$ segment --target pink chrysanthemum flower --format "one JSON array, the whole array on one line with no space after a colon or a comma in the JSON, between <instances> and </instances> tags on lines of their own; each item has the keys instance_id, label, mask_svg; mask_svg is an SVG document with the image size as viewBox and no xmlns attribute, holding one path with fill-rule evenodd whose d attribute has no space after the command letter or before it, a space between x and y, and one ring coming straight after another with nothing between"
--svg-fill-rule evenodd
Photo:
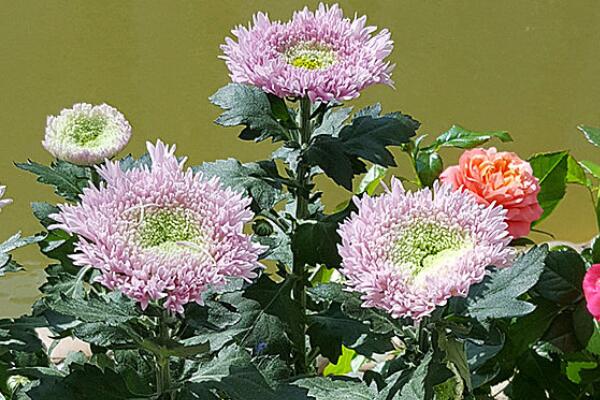
<instances>
[{"instance_id":1,"label":"pink chrysanthemum flower","mask_svg":"<svg viewBox=\"0 0 600 400\"><path fill-rule=\"evenodd\" d=\"M349 100L358 97L361 90L371 85L379 83L392 85L391 74L393 67L386 59L394 47L388 30L383 30L373 36L377 28L372 26L366 26L366 15L352 20L345 18L338 5L328 6L321 4L314 13L307 8L295 13L290 21L283 23L279 21L270 21L266 14L258 13L253 18L253 24L247 28L240 26L232 31L237 40L226 38L226 44L221 46L233 82L254 85L277 96L309 97L311 101Z\"/></svg>"},{"instance_id":2,"label":"pink chrysanthemum flower","mask_svg":"<svg viewBox=\"0 0 600 400\"><path fill-rule=\"evenodd\" d=\"M2 185L0 185L0 209L1 209L5 206L12 203L12 199L7 199L9 198L3 199L6 189L6 186Z\"/></svg>"},{"instance_id":3,"label":"pink chrysanthemum flower","mask_svg":"<svg viewBox=\"0 0 600 400\"><path fill-rule=\"evenodd\" d=\"M394 318L409 317L418 320L428 315L438 306L444 305L451 296L466 296L471 285L481 281L485 275L487 266L505 267L513 260L513 250L507 247L510 240L505 221L506 211L499 207L479 205L473 196L467 193L452 190L452 186L435 183L433 190L427 188L416 192L406 192L399 180L393 178L390 190L378 197L354 198L359 209L338 229L342 240L339 250L343 260L343 270L349 289L362 293L364 307L376 307L388 311Z\"/></svg>"},{"instance_id":4,"label":"pink chrysanthemum flower","mask_svg":"<svg viewBox=\"0 0 600 400\"><path fill-rule=\"evenodd\" d=\"M81 165L91 165L101 163L106 159L114 156L126 146L131 136L131 126L122 113L115 108L107 104L95 105L84 103L79 103L68 109L63 109L58 116L48 116L45 137L42 143L45 149L58 159Z\"/></svg>"},{"instance_id":5,"label":"pink chrysanthemum flower","mask_svg":"<svg viewBox=\"0 0 600 400\"><path fill-rule=\"evenodd\" d=\"M156 145L146 144L152 162L151 167L139 167L123 172L118 162L108 162L97 170L105 182L98 187L88 187L84 191L79 205L60 205L60 212L52 216L58 223L50 229L59 228L79 236L73 260L77 265L98 268L102 273L98 281L110 289L118 290L140 303L144 309L150 301L162 300L166 309L181 313L186 302L202 302L201 296L208 286L223 284L227 277L239 277L250 280L256 276L255 269L260 266L257 259L264 248L251 242L250 237L242 232L245 224L254 217L248 207L251 199L220 185L217 178L205 180L190 169L183 170L185 159L179 160L174 156L175 146L169 147L158 141Z\"/></svg>"}]
</instances>

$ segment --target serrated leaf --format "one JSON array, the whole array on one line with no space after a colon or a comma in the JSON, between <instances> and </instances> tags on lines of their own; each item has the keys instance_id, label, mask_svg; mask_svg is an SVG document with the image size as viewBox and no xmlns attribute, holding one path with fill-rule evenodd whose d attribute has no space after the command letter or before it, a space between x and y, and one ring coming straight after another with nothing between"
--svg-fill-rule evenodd
<instances>
[{"instance_id":1,"label":"serrated leaf","mask_svg":"<svg viewBox=\"0 0 600 400\"><path fill-rule=\"evenodd\" d=\"M584 125L579 125L577 128L581 131L589 142L594 145L598 147L600 147L600 129Z\"/></svg>"},{"instance_id":2,"label":"serrated leaf","mask_svg":"<svg viewBox=\"0 0 600 400\"><path fill-rule=\"evenodd\" d=\"M453 125L450 129L439 136L436 140L435 147L455 147L463 149L470 149L482 145L493 138L497 138L503 142L510 142L512 139L508 132L502 131L486 131L478 132L469 130L457 125Z\"/></svg>"},{"instance_id":3,"label":"serrated leaf","mask_svg":"<svg viewBox=\"0 0 600 400\"><path fill-rule=\"evenodd\" d=\"M117 292L113 292L101 298L91 298L86 300L81 298L76 298L63 295L57 300L46 302L49 308L58 313L72 317L85 322L103 322L107 324L112 325L123 323L135 318L140 315L134 302Z\"/></svg>"},{"instance_id":4,"label":"serrated leaf","mask_svg":"<svg viewBox=\"0 0 600 400\"><path fill-rule=\"evenodd\" d=\"M341 310L341 306L337 303L332 305L325 311L308 317L309 326L307 332L313 346L319 348L322 354L332 362L337 363L338 359L342 353L342 344L350 347L358 341L363 335L367 335L370 331L368 325L357 320L350 318Z\"/></svg>"},{"instance_id":5,"label":"serrated leaf","mask_svg":"<svg viewBox=\"0 0 600 400\"><path fill-rule=\"evenodd\" d=\"M382 166L395 166L393 155L386 147L407 143L415 133L415 128L407 118L397 118L390 116L375 118L364 116L353 120L351 124L343 127L340 132L339 137L335 137L323 135L316 136L302 156L310 165L319 167L331 178L337 183L349 190L352 190L352 179L354 175L366 172L366 165L361 159L369 161Z\"/></svg>"},{"instance_id":6,"label":"serrated leaf","mask_svg":"<svg viewBox=\"0 0 600 400\"><path fill-rule=\"evenodd\" d=\"M209 179L215 176L219 178L222 185L230 187L234 190L242 192L252 197L253 201L253 209L256 211L271 209L281 198L281 185L278 180L277 167L273 161L266 161L254 162L242 164L237 160L231 158L226 160L220 160L213 162L204 163L193 168L194 171L203 174L203 179Z\"/></svg>"},{"instance_id":7,"label":"serrated leaf","mask_svg":"<svg viewBox=\"0 0 600 400\"><path fill-rule=\"evenodd\" d=\"M27 163L16 163L15 165L19 168L37 175L40 183L51 185L55 188L55 192L59 195L70 201L76 201L82 193L83 189L88 186L92 175L90 167L84 167L76 165L60 160L55 161L48 167L29 160Z\"/></svg>"},{"instance_id":8,"label":"serrated leaf","mask_svg":"<svg viewBox=\"0 0 600 400\"><path fill-rule=\"evenodd\" d=\"M319 135L338 136L341 129L352 111L352 107L343 107L339 108L331 108L326 111L323 117L323 121L321 123L314 131L313 135L315 136Z\"/></svg>"},{"instance_id":9,"label":"serrated leaf","mask_svg":"<svg viewBox=\"0 0 600 400\"><path fill-rule=\"evenodd\" d=\"M340 266L341 260L336 246L342 241L337 231L341 222L355 209L354 204L350 204L348 207L334 214L320 216L320 220L304 222L298 225L291 239L291 244L292 252L297 262L314 266L319 265L325 265L330 268L336 268Z\"/></svg>"},{"instance_id":10,"label":"serrated leaf","mask_svg":"<svg viewBox=\"0 0 600 400\"><path fill-rule=\"evenodd\" d=\"M151 398L152 390L149 386L132 382L126 380L124 375L118 373L108 368L103 370L90 364L80 365L76 364L72 364L72 371L64 378L53 375L44 376L40 381L39 385L33 387L27 394L33 399L40 400L71 399L86 400L95 400L99 399L108 400L118 400ZM133 388L145 388L144 393L135 393L130 390ZM134 373L127 376L130 380L139 379Z\"/></svg>"},{"instance_id":11,"label":"serrated leaf","mask_svg":"<svg viewBox=\"0 0 600 400\"><path fill-rule=\"evenodd\" d=\"M244 297L258 302L261 306L261 310L259 316L266 314L279 318L285 325L287 334L291 338L293 343L296 343L304 338L302 334L302 339L298 336L299 332L303 332L304 316L297 301L291 298L292 283L291 279L280 283L276 283L266 275L263 274L258 280L246 289L243 295Z\"/></svg>"},{"instance_id":12,"label":"serrated leaf","mask_svg":"<svg viewBox=\"0 0 600 400\"><path fill-rule=\"evenodd\" d=\"M562 305L566 305L570 304L582 295L582 282L586 271L584 262L580 255L575 251L570 249L555 251L551 251L546 258L545 262L545 266L538 282L535 287L535 291L545 298L551 301Z\"/></svg>"},{"instance_id":13,"label":"serrated leaf","mask_svg":"<svg viewBox=\"0 0 600 400\"><path fill-rule=\"evenodd\" d=\"M538 195L538 202L544 211L541 217L531 225L536 225L549 216L560 201L564 197L566 189L566 183L568 168L568 161L569 157L567 152L562 151L560 152L537 154L531 157L529 161L533 170L534 176L538 178L541 189Z\"/></svg>"},{"instance_id":14,"label":"serrated leaf","mask_svg":"<svg viewBox=\"0 0 600 400\"><path fill-rule=\"evenodd\" d=\"M432 353L428 353L414 371L410 379L402 388L400 392L399 399L406 400L425 400L426 388L425 381L427 377L432 359Z\"/></svg>"},{"instance_id":15,"label":"serrated leaf","mask_svg":"<svg viewBox=\"0 0 600 400\"><path fill-rule=\"evenodd\" d=\"M293 384L302 388L308 389L308 395L317 400L373 400L377 395L375 391L364 384L351 381L335 380L319 377L296 380Z\"/></svg>"},{"instance_id":16,"label":"serrated leaf","mask_svg":"<svg viewBox=\"0 0 600 400\"><path fill-rule=\"evenodd\" d=\"M231 83L226 86L219 89L215 94L210 97L211 102L225 110L215 121L218 125L227 126L245 125L249 130L259 133L248 137L257 141L261 141L271 137L274 141L285 140L287 133L285 129L277 120L272 110L271 102L266 94L258 88L253 86L234 83ZM281 112L279 104L275 104L276 111L279 115Z\"/></svg>"},{"instance_id":17,"label":"serrated leaf","mask_svg":"<svg viewBox=\"0 0 600 400\"><path fill-rule=\"evenodd\" d=\"M544 268L544 261L548 253L548 247L544 245L539 247L535 247L519 257L512 266L506 268L494 270L483 282L471 288L467 302L468 313L473 317L482 322L491 319L506 318L527 315L535 309L534 305L518 298L536 284Z\"/></svg>"},{"instance_id":18,"label":"serrated leaf","mask_svg":"<svg viewBox=\"0 0 600 400\"><path fill-rule=\"evenodd\" d=\"M31 205L32 211L34 215L40 222L45 228L52 224L57 223L49 216L59 212L59 208L46 202L32 202Z\"/></svg>"}]
</instances>

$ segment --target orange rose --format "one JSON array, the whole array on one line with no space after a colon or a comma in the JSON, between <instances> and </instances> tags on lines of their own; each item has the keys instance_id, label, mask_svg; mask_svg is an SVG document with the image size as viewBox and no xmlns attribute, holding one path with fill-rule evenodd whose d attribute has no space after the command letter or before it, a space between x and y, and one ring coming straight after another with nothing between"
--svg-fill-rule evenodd
<instances>
[{"instance_id":1,"label":"orange rose","mask_svg":"<svg viewBox=\"0 0 600 400\"><path fill-rule=\"evenodd\" d=\"M480 148L466 151L460 156L459 165L449 167L439 176L442 182L451 183L455 189L463 189L472 192L481 204L487 205L494 203L501 206L507 210L506 220L509 233L514 239L529 234L531 223L539 218L543 212L536 198L541 186L533 175L530 164L511 152L497 152L496 148L484 149Z\"/></svg>"}]
</instances>

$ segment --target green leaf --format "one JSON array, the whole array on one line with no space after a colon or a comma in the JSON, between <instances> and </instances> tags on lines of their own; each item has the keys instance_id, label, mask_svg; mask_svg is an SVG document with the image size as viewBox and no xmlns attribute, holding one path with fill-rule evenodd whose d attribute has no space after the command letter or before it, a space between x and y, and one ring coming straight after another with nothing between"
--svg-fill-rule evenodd
<instances>
[{"instance_id":1,"label":"green leaf","mask_svg":"<svg viewBox=\"0 0 600 400\"><path fill-rule=\"evenodd\" d=\"M317 400L373 400L377 395L375 391L367 386L361 383L350 381L338 380L334 380L322 377L316 377L314 378L308 378L297 380L293 384L302 388L308 389L308 395Z\"/></svg>"},{"instance_id":2,"label":"green leaf","mask_svg":"<svg viewBox=\"0 0 600 400\"><path fill-rule=\"evenodd\" d=\"M342 346L342 353L338 360L336 364L332 362L326 366L323 372L323 376L344 376L351 372L352 372L352 361L356 355L355 351L344 346Z\"/></svg>"},{"instance_id":3,"label":"green leaf","mask_svg":"<svg viewBox=\"0 0 600 400\"><path fill-rule=\"evenodd\" d=\"M58 207L45 202L32 202L31 205L32 211L34 215L40 222L45 228L57 222L50 217L50 215L59 213Z\"/></svg>"},{"instance_id":4,"label":"green leaf","mask_svg":"<svg viewBox=\"0 0 600 400\"><path fill-rule=\"evenodd\" d=\"M536 225L543 220L548 217L560 201L565 196L569 157L566 151L561 152L537 154L533 156L529 159L534 175L538 178L541 189L538 195L538 202L544 211L542 216L532 224Z\"/></svg>"},{"instance_id":5,"label":"green leaf","mask_svg":"<svg viewBox=\"0 0 600 400\"><path fill-rule=\"evenodd\" d=\"M121 345L131 344L132 342L131 338L118 326L107 324L103 322L94 322L92 323L82 323L73 328L73 334L77 337L86 342L97 346L106 347Z\"/></svg>"},{"instance_id":6,"label":"green leaf","mask_svg":"<svg viewBox=\"0 0 600 400\"><path fill-rule=\"evenodd\" d=\"M84 188L88 186L92 176L92 169L89 167L84 167L76 165L60 160L55 161L48 167L29 160L27 163L16 163L15 165L21 169L32 173L38 176L38 182L50 185L55 187L55 192L59 195L70 201L77 201Z\"/></svg>"},{"instance_id":7,"label":"green leaf","mask_svg":"<svg viewBox=\"0 0 600 400\"><path fill-rule=\"evenodd\" d=\"M303 154L304 159L312 166L318 166L331 178L337 183L349 190L352 190L352 179L354 175L366 172L366 166L360 159L366 160L382 166L395 166L393 155L386 147L407 143L415 133L414 121L406 116L399 117L387 116L376 118L368 116L363 116L354 119L351 124L343 127L337 137L322 135L316 136L308 148Z\"/></svg>"},{"instance_id":8,"label":"green leaf","mask_svg":"<svg viewBox=\"0 0 600 400\"><path fill-rule=\"evenodd\" d=\"M233 366L243 366L249 364L251 359L248 353L236 345L231 345L226 347L217 354L217 356L207 361L200 362L194 369L194 372L186 379L192 382L218 381L229 375L229 369Z\"/></svg>"},{"instance_id":9,"label":"green leaf","mask_svg":"<svg viewBox=\"0 0 600 400\"><path fill-rule=\"evenodd\" d=\"M8 272L15 272L20 270L23 268L11 258L10 252L12 251L43 240L45 236L41 235L22 237L20 232L19 232L0 244L0 276L1 276Z\"/></svg>"},{"instance_id":10,"label":"green leaf","mask_svg":"<svg viewBox=\"0 0 600 400\"><path fill-rule=\"evenodd\" d=\"M439 176L443 170L443 163L441 158L438 153L430 149L428 150L419 150L415 159L415 168L420 181L425 186L431 187L433 183Z\"/></svg>"},{"instance_id":11,"label":"green leaf","mask_svg":"<svg viewBox=\"0 0 600 400\"><path fill-rule=\"evenodd\" d=\"M465 383L470 392L471 388L472 390L471 375L469 365L467 361L467 354L465 348L465 342L452 338L450 338L442 345L446 353L446 360L454 365L460 376Z\"/></svg>"},{"instance_id":12,"label":"green leaf","mask_svg":"<svg viewBox=\"0 0 600 400\"><path fill-rule=\"evenodd\" d=\"M567 183L579 184L585 186L589 186L589 182L587 176L586 178L585 172L581 165L577 162L573 156L569 155L568 158L568 168L566 180Z\"/></svg>"},{"instance_id":13,"label":"green leaf","mask_svg":"<svg viewBox=\"0 0 600 400\"><path fill-rule=\"evenodd\" d=\"M195 172L199 172L203 174L203 179L209 179L215 176L219 178L222 185L230 187L234 190L242 192L252 197L253 201L252 207L254 211L267 210L271 209L282 198L281 185L278 180L277 167L273 161L266 161L254 162L242 164L237 160L231 158L226 160L220 160L213 162L205 163L193 168Z\"/></svg>"},{"instance_id":14,"label":"green leaf","mask_svg":"<svg viewBox=\"0 0 600 400\"><path fill-rule=\"evenodd\" d=\"M342 344L351 347L361 338L361 336L369 334L369 326L360 321L350 318L341 310L341 306L337 302L325 311L308 317L309 326L307 332L313 347L318 347L323 355L329 359L332 363L337 363L342 353Z\"/></svg>"},{"instance_id":15,"label":"green leaf","mask_svg":"<svg viewBox=\"0 0 600 400\"><path fill-rule=\"evenodd\" d=\"M387 173L387 168L377 165L372 165L361 181L358 188L357 194L365 193L370 196L374 194L376 190L383 181Z\"/></svg>"},{"instance_id":16,"label":"green leaf","mask_svg":"<svg viewBox=\"0 0 600 400\"><path fill-rule=\"evenodd\" d=\"M315 266L320 264L325 265L330 268L338 268L342 262L336 246L342 241L337 231L340 225L350 214L355 208L353 204L349 204L346 208L334 214L322 216L316 221L310 221L304 222L298 225L291 239L292 250L297 262Z\"/></svg>"},{"instance_id":17,"label":"green leaf","mask_svg":"<svg viewBox=\"0 0 600 400\"><path fill-rule=\"evenodd\" d=\"M539 247L535 247L519 257L511 267L495 270L481 283L472 287L467 300L468 313L479 321L485 321L490 319L506 318L527 315L535 309L534 305L518 298L536 284L544 268L544 261L548 253L548 247L544 245Z\"/></svg>"},{"instance_id":18,"label":"green leaf","mask_svg":"<svg viewBox=\"0 0 600 400\"><path fill-rule=\"evenodd\" d=\"M315 128L313 135L317 135L338 136L341 129L352 111L352 107L343 107L339 108L331 108L326 111L323 117L321 124Z\"/></svg>"},{"instance_id":19,"label":"green leaf","mask_svg":"<svg viewBox=\"0 0 600 400\"><path fill-rule=\"evenodd\" d=\"M121 170L125 172L135 169L139 169L143 167L152 168L152 161L149 154L146 151L143 155L136 159L130 154L120 160L119 161L119 165Z\"/></svg>"},{"instance_id":20,"label":"green leaf","mask_svg":"<svg viewBox=\"0 0 600 400\"><path fill-rule=\"evenodd\" d=\"M579 125L577 128L581 131L589 142L594 145L598 147L600 147L600 129L584 125Z\"/></svg>"},{"instance_id":21,"label":"green leaf","mask_svg":"<svg viewBox=\"0 0 600 400\"><path fill-rule=\"evenodd\" d=\"M71 364L71 371L69 375L63 378L52 375L43 376L39 384L31 389L28 394L32 399L41 400L71 399L86 400L118 400L151 398L152 388L134 381L140 379L134 374L128 374L126 379L125 375L119 374L112 370L107 368L103 370L90 364L81 365L77 364ZM133 388L145 388L144 392L140 393L131 392Z\"/></svg>"},{"instance_id":22,"label":"green leaf","mask_svg":"<svg viewBox=\"0 0 600 400\"><path fill-rule=\"evenodd\" d=\"M220 301L233 307L240 316L241 320L227 330L239 330L243 333L238 336L238 342L245 347L253 347L256 354L263 354L280 355L284 358L289 357L291 347L290 336L298 340L299 335L302 331L303 317L298 303L291 299L292 280L290 278L279 285L270 279L267 275L263 275L244 292L239 291L219 295Z\"/></svg>"},{"instance_id":23,"label":"green leaf","mask_svg":"<svg viewBox=\"0 0 600 400\"><path fill-rule=\"evenodd\" d=\"M73 317L85 322L102 322L109 325L114 325L126 322L137 317L139 313L134 302L117 292L113 292L100 298L91 298L86 300L81 298L76 298L63 295L57 300L46 302L49 308L61 314Z\"/></svg>"},{"instance_id":24,"label":"green leaf","mask_svg":"<svg viewBox=\"0 0 600 400\"><path fill-rule=\"evenodd\" d=\"M423 360L422 360L413 373L410 379L401 389L399 398L403 400L425 400L426 388L425 382L427 377L432 359L432 353L428 353Z\"/></svg>"},{"instance_id":25,"label":"green leaf","mask_svg":"<svg viewBox=\"0 0 600 400\"><path fill-rule=\"evenodd\" d=\"M562 249L564 250L551 251L546 258L545 263L545 267L535 288L536 292L546 299L561 305L567 305L578 299L582 294L582 287L581 283L586 271L584 261L578 253L571 249Z\"/></svg>"},{"instance_id":26,"label":"green leaf","mask_svg":"<svg viewBox=\"0 0 600 400\"><path fill-rule=\"evenodd\" d=\"M579 163L583 168L587 172L597 179L600 179L600 165L597 164L591 161L584 160L579 162Z\"/></svg>"},{"instance_id":27,"label":"green leaf","mask_svg":"<svg viewBox=\"0 0 600 400\"><path fill-rule=\"evenodd\" d=\"M463 149L470 149L482 145L493 138L497 138L504 142L512 141L511 135L504 131L485 131L481 132L471 131L457 125L453 125L450 129L442 134L436 139L435 148L444 147L455 147Z\"/></svg>"},{"instance_id":28,"label":"green leaf","mask_svg":"<svg viewBox=\"0 0 600 400\"><path fill-rule=\"evenodd\" d=\"M274 112L286 121L289 119L289 115L286 117L279 102L273 102L274 111L272 108L272 104L268 96L257 87L235 83L231 83L226 86L219 89L215 94L210 97L211 102L225 110L215 121L218 125L227 126L245 125L247 130L242 135L242 139L252 139L258 142L271 138L275 141L285 140L288 134L285 128L276 119Z\"/></svg>"}]
</instances>

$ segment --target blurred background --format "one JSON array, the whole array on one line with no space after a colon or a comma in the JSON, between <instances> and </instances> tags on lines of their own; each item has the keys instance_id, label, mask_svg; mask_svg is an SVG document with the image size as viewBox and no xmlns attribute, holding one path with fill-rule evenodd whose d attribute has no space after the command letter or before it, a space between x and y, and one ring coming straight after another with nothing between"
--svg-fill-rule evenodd
<instances>
[{"instance_id":1,"label":"blurred background","mask_svg":"<svg viewBox=\"0 0 600 400\"><path fill-rule=\"evenodd\" d=\"M134 137L125 152L141 155L145 141L159 138L178 145L180 155L188 155L190 164L230 157L246 161L267 158L273 145L243 142L237 138L238 129L224 129L211 123L220 112L206 98L229 81L225 64L218 59L219 47L234 25L247 23L255 11L266 11L274 19L288 19L294 10L306 5L315 8L317 1L107 1L5 1L0 1L0 182L8 186L7 195L16 201L0 213L0 241L19 230L31 235L40 229L29 208L29 201L56 200L50 188L35 183L35 177L13 167L13 161L35 160L47 164L51 159L41 146L46 118L77 102L109 103L123 112L134 128ZM588 144L575 126L581 123L600 127L600 3L596 0L527 0L484 1L480 0L426 1L419 0L371 1L339 1L347 16L367 14L369 24L390 29L396 46L390 60L397 64L394 74L396 90L384 86L367 89L353 105L357 107L380 101L386 111L400 110L422 121L421 133L439 134L455 123L473 130L508 130L516 141L508 144L495 143L499 148L518 152L525 159L535 152L570 149L577 158L600 162L600 151ZM45 262L33 247L16 255L28 270L0 278L0 317L18 315L29 310L43 277ZM580 187L569 187L565 200L539 228L556 234L557 238L582 243L595 234L595 220L588 193ZM319 181L329 208L350 195L324 179ZM397 172L411 173L406 157L399 155ZM449 151L443 154L447 165L456 162L459 152Z\"/></svg>"}]
</instances>

